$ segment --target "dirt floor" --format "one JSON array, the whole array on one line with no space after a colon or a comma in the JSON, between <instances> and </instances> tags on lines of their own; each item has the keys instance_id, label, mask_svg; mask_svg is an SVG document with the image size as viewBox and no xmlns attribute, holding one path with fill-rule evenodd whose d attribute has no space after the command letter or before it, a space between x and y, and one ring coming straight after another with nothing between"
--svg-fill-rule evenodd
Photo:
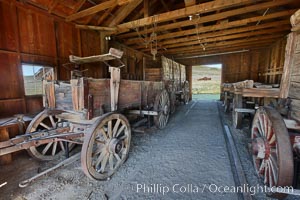
<instances>
[{"instance_id":1,"label":"dirt floor","mask_svg":"<svg viewBox=\"0 0 300 200\"><path fill-rule=\"evenodd\" d=\"M240 195L233 192L217 192L215 187L236 187L229 158L218 110L221 106L219 102L213 101L193 101L185 106L180 106L170 119L168 126L163 130L153 130L148 133L133 133L132 144L128 159L109 181L96 181L88 179L81 170L80 160L40 178L25 188L19 188L18 183L54 165L56 162L38 162L29 157L25 152L17 156L12 165L0 167L0 185L5 182L8 183L0 188L0 199L34 200L43 199L71 200L76 199L148 199L220 199L231 200L240 199ZM248 184L252 186L259 184L247 148L248 139L247 126L241 131L230 128L238 151ZM224 123L231 125L230 115L221 113ZM268 199L264 193L254 194L253 199ZM289 200L298 198L288 197Z\"/></svg>"},{"instance_id":2,"label":"dirt floor","mask_svg":"<svg viewBox=\"0 0 300 200\"><path fill-rule=\"evenodd\" d=\"M170 119L168 126L164 130L151 132L146 134L138 133L133 134L131 150L127 161L109 181L97 181L89 180L81 170L80 161L74 163L66 167L63 167L37 180L26 188L18 188L18 183L23 180L44 169L54 164L52 163L39 163L26 156L16 159L12 165L1 168L1 183L6 181L9 183L0 189L2 199L106 199L225 199L232 200L237 199L237 194L231 193L226 193L210 192L208 188L204 188L204 184L208 185L213 184L211 191L216 186L235 186L230 166L221 124L219 119L218 110L216 102L205 102L197 101L185 106L181 106L177 111ZM167 188L170 190L166 193Z\"/></svg>"}]
</instances>

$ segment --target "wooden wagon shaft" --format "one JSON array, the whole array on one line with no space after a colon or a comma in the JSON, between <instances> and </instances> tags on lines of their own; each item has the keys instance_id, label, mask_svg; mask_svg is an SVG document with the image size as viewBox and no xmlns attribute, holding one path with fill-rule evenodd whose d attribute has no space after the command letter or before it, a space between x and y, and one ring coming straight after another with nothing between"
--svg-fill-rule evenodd
<instances>
[{"instance_id":1,"label":"wooden wagon shaft","mask_svg":"<svg viewBox=\"0 0 300 200\"><path fill-rule=\"evenodd\" d=\"M69 127L64 127L62 128L58 128L54 130L49 130L33 132L29 134L27 134L21 135L6 141L0 142L0 149L7 147L8 147L19 144L20 143L34 139L36 139L53 135L58 134L69 131Z\"/></svg>"},{"instance_id":2,"label":"wooden wagon shaft","mask_svg":"<svg viewBox=\"0 0 300 200\"><path fill-rule=\"evenodd\" d=\"M54 142L63 141L69 140L82 137L84 136L84 133L73 133L69 132L71 133L59 134L43 137L30 139L20 143L16 144L12 146L6 147L0 149L0 156L4 155L18 151L25 149L27 149L31 147L36 146L36 147L43 144L54 143ZM0 144L1 146L1 142Z\"/></svg>"}]
</instances>

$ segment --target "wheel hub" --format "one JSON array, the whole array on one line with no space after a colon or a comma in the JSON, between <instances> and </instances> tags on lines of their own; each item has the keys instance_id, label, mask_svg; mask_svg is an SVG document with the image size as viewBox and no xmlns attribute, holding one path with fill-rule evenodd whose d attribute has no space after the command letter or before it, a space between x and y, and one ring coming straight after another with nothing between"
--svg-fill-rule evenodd
<instances>
[{"instance_id":1,"label":"wheel hub","mask_svg":"<svg viewBox=\"0 0 300 200\"><path fill-rule=\"evenodd\" d=\"M267 140L261 137L260 137L252 140L252 154L258 158L261 159L268 159L270 154L270 146L267 141Z\"/></svg>"},{"instance_id":2,"label":"wheel hub","mask_svg":"<svg viewBox=\"0 0 300 200\"><path fill-rule=\"evenodd\" d=\"M123 141L116 138L114 138L110 141L109 146L109 152L115 154L117 154L123 149L124 145Z\"/></svg>"}]
</instances>

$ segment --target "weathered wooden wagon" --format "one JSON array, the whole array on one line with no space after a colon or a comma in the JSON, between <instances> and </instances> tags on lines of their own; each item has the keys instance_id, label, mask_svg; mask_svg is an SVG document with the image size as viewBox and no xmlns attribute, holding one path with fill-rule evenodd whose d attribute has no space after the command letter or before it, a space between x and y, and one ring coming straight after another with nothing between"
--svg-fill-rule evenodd
<instances>
[{"instance_id":1,"label":"weathered wooden wagon","mask_svg":"<svg viewBox=\"0 0 300 200\"><path fill-rule=\"evenodd\" d=\"M5 142L0 142L0 155L6 154L23 149L26 149L35 158L42 160L51 160L56 158L74 146L74 144L82 144L81 157L82 168L85 174L92 179L102 180L110 177L122 164L127 158L130 146L131 136L131 129L127 115L153 116L154 124L160 129L164 128L167 124L170 112L170 101L169 94L165 88L164 82L160 81L144 81L120 80L120 70L124 66L120 59L123 53L116 49L111 48L108 54L88 57L82 57L70 56L70 61L77 64L81 64L91 62L103 62L107 64L111 75L111 79L103 79L83 78L73 79L69 82L57 81L44 81L44 102L45 110L40 113L32 120L27 129L25 134L9 140ZM120 66L114 67L110 66L109 62L113 60Z\"/></svg>"},{"instance_id":2,"label":"weathered wooden wagon","mask_svg":"<svg viewBox=\"0 0 300 200\"><path fill-rule=\"evenodd\" d=\"M300 73L300 22L300 11L298 11L298 25L293 27L294 32L289 34L286 49L284 69L281 82L281 86L279 96L281 98L287 98L289 103L287 106L288 112L284 114L274 107L265 106L258 109L255 114L251 130L251 150L253 158L253 163L258 175L263 181L264 184L269 187L275 187L296 186L299 179L296 173L299 169L300 147L300 87L299 83ZM268 194L272 197L280 199L285 198L289 194L293 193L291 190L280 190L284 193L277 192ZM299 191L294 190L294 194L297 193L299 196Z\"/></svg>"}]
</instances>

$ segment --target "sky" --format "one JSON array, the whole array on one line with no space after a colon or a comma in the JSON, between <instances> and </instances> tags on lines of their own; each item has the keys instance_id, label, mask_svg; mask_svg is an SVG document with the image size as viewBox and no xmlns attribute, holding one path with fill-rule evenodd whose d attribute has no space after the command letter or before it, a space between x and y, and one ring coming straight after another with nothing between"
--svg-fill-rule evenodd
<instances>
[{"instance_id":1,"label":"sky","mask_svg":"<svg viewBox=\"0 0 300 200\"><path fill-rule=\"evenodd\" d=\"M25 76L30 76L34 75L35 71L36 72L41 68L43 67L30 65L24 64L22 64L22 69L24 77Z\"/></svg>"},{"instance_id":2,"label":"sky","mask_svg":"<svg viewBox=\"0 0 300 200\"><path fill-rule=\"evenodd\" d=\"M210 65L203 65L207 67L208 67L221 69L222 68L222 64L212 64Z\"/></svg>"}]
</instances>

